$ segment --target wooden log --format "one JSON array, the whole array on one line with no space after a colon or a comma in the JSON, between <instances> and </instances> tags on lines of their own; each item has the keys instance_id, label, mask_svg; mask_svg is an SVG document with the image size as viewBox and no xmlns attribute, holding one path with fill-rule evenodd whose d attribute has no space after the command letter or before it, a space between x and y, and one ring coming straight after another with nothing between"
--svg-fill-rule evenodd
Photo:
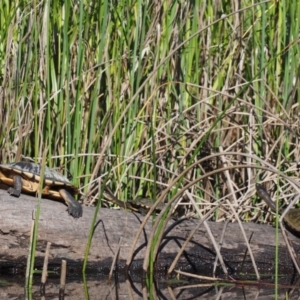
<instances>
[{"instance_id":1,"label":"wooden log","mask_svg":"<svg viewBox=\"0 0 300 300\"><path fill-rule=\"evenodd\" d=\"M85 254L89 234L91 230L91 224L95 211L95 207L83 207L83 218L75 219L67 214L64 204L53 200L41 199L41 212L38 229L38 239L36 257L38 262L43 259L47 241L52 243L49 264L59 264L62 259L68 260L68 267L77 263L81 265ZM38 199L27 195L22 195L18 198L12 197L4 190L0 190L0 266L17 261L26 264L28 252L29 237L33 213L37 204ZM89 261L91 265L96 265L98 271L101 266L107 268L111 260L117 251L120 238L122 237L122 243L119 256L122 268L130 250L137 230L144 217L141 215L126 211L101 208L97 216L97 222L94 231L92 246L89 253ZM275 230L272 226L248 223L244 223L244 228L260 272L272 276L274 272ZM239 272L254 274L253 269L241 231L237 223L232 223L227 225L221 251L230 273L235 274ZM205 270L206 275L211 272L215 258L215 252L203 224L189 244L185 252L185 256L180 267L189 270L194 267ZM177 224L165 237L159 258L158 266L165 271L192 229L196 227L199 221L198 219L189 219ZM294 269L282 237L280 233L279 238L279 262L281 272L289 274L287 281L294 275ZM149 220L138 242L134 259L138 261L143 259L152 224ZM208 222L211 229L217 241L219 241L224 225L223 223ZM289 236L297 254L300 249L300 243L298 238L290 234ZM223 275L220 267L217 274ZM175 222L170 221L169 227Z\"/></svg>"}]
</instances>

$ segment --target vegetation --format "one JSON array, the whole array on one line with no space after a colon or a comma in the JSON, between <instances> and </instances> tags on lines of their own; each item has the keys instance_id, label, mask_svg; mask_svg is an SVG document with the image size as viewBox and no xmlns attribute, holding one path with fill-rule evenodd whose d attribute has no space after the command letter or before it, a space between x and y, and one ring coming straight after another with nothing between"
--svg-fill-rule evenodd
<instances>
[{"instance_id":1,"label":"vegetation","mask_svg":"<svg viewBox=\"0 0 300 300\"><path fill-rule=\"evenodd\" d=\"M99 179L108 174L110 185L120 199L135 198L139 195L155 198L180 172L200 158L208 158L190 170L170 191L170 197L192 180L225 164L234 166L237 162L257 164L256 159L227 153L233 152L257 155L279 170L292 172L290 164L298 160L298 60L299 4L295 1L275 3L266 1L254 5L245 1L242 7L233 7L228 3L217 6L213 3L169 1L156 5L140 1L134 2L82 1L78 2L40 1L2 1L0 6L1 18L0 70L1 82L1 160L4 162L30 158L40 161L46 148L48 165L61 168L73 175L73 182L81 185L83 194L90 192ZM189 189L201 203L212 202L227 195L229 178L216 174ZM256 170L230 170L230 179L234 184L234 191L253 194L255 181L259 179ZM250 204L252 199L241 197L240 202ZM211 153L222 153L218 158L210 158ZM247 218L256 218L251 208Z\"/></svg>"},{"instance_id":2,"label":"vegetation","mask_svg":"<svg viewBox=\"0 0 300 300\"><path fill-rule=\"evenodd\" d=\"M56 1L2 0L0 4L0 108L1 120L0 141L2 162L32 158L40 162L47 148L47 164L73 176L72 181L80 186L86 202L96 202L101 192L98 183L104 180L121 200L145 196L155 199L167 189L166 198L171 199L178 192L182 201L189 203L189 197L193 197L203 213L209 211L213 205L222 205L215 216L216 220L239 217L245 220L259 220L261 206L254 207L256 181L263 181L279 195L294 195L300 186L295 180L291 185L288 180L299 176L296 163L299 159L299 49L300 1L264 1L253 4L253 1L231 2L227 1L96 1ZM234 216L227 202L229 198L238 214ZM266 169L255 169L259 165Z\"/></svg>"}]
</instances>

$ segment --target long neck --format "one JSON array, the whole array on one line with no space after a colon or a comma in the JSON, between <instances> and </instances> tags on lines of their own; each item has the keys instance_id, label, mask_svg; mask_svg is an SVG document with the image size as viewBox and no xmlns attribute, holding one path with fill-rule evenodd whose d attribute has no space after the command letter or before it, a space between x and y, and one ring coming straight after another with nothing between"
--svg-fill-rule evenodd
<instances>
[{"instance_id":1,"label":"long neck","mask_svg":"<svg viewBox=\"0 0 300 300\"><path fill-rule=\"evenodd\" d=\"M256 190L259 197L265 201L267 205L271 208L272 211L276 212L276 206L274 202L272 200L270 196L266 190L262 185L258 184L256 184Z\"/></svg>"}]
</instances>

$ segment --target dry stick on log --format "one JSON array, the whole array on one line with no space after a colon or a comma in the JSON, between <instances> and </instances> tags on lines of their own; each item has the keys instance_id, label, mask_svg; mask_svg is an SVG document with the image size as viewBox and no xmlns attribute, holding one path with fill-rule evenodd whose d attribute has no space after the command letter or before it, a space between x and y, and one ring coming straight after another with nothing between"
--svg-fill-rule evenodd
<instances>
[{"instance_id":1,"label":"dry stick on log","mask_svg":"<svg viewBox=\"0 0 300 300\"><path fill-rule=\"evenodd\" d=\"M177 300L178 299L175 294L173 289L168 285L168 287L167 287L170 297L171 300Z\"/></svg>"},{"instance_id":2,"label":"dry stick on log","mask_svg":"<svg viewBox=\"0 0 300 300\"><path fill-rule=\"evenodd\" d=\"M50 250L51 244L52 243L48 242L47 243L45 254L44 262L43 266L41 282L40 291L41 296L45 296L45 286L47 278L48 270L48 263Z\"/></svg>"},{"instance_id":3,"label":"dry stick on log","mask_svg":"<svg viewBox=\"0 0 300 300\"><path fill-rule=\"evenodd\" d=\"M66 278L67 268L67 264L66 260L62 260L61 265L61 272L60 283L59 296L59 300L64 300L65 296L65 292Z\"/></svg>"},{"instance_id":4,"label":"dry stick on log","mask_svg":"<svg viewBox=\"0 0 300 300\"><path fill-rule=\"evenodd\" d=\"M127 275L126 284L126 290L128 293L128 297L130 300L134 300L135 299L131 283Z\"/></svg>"}]
</instances>

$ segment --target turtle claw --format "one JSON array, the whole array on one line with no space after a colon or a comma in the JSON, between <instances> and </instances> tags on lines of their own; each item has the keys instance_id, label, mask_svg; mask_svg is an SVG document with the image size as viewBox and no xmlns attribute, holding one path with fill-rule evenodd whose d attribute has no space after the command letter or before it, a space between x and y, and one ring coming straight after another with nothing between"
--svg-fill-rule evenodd
<instances>
[{"instance_id":1,"label":"turtle claw","mask_svg":"<svg viewBox=\"0 0 300 300\"><path fill-rule=\"evenodd\" d=\"M12 196L19 197L21 193L22 192L12 187L11 187L9 188L8 188L7 192Z\"/></svg>"},{"instance_id":2,"label":"turtle claw","mask_svg":"<svg viewBox=\"0 0 300 300\"><path fill-rule=\"evenodd\" d=\"M70 208L69 206L67 210L69 214L69 215L74 216L72 217L76 218L82 217L82 208L81 206L77 207L74 207L70 206Z\"/></svg>"},{"instance_id":3,"label":"turtle claw","mask_svg":"<svg viewBox=\"0 0 300 300\"><path fill-rule=\"evenodd\" d=\"M66 189L63 189L59 190L59 192L62 197L65 201L68 207L67 212L75 218L78 218L82 216L82 207L79 202L74 199L73 195L71 195Z\"/></svg>"}]
</instances>

